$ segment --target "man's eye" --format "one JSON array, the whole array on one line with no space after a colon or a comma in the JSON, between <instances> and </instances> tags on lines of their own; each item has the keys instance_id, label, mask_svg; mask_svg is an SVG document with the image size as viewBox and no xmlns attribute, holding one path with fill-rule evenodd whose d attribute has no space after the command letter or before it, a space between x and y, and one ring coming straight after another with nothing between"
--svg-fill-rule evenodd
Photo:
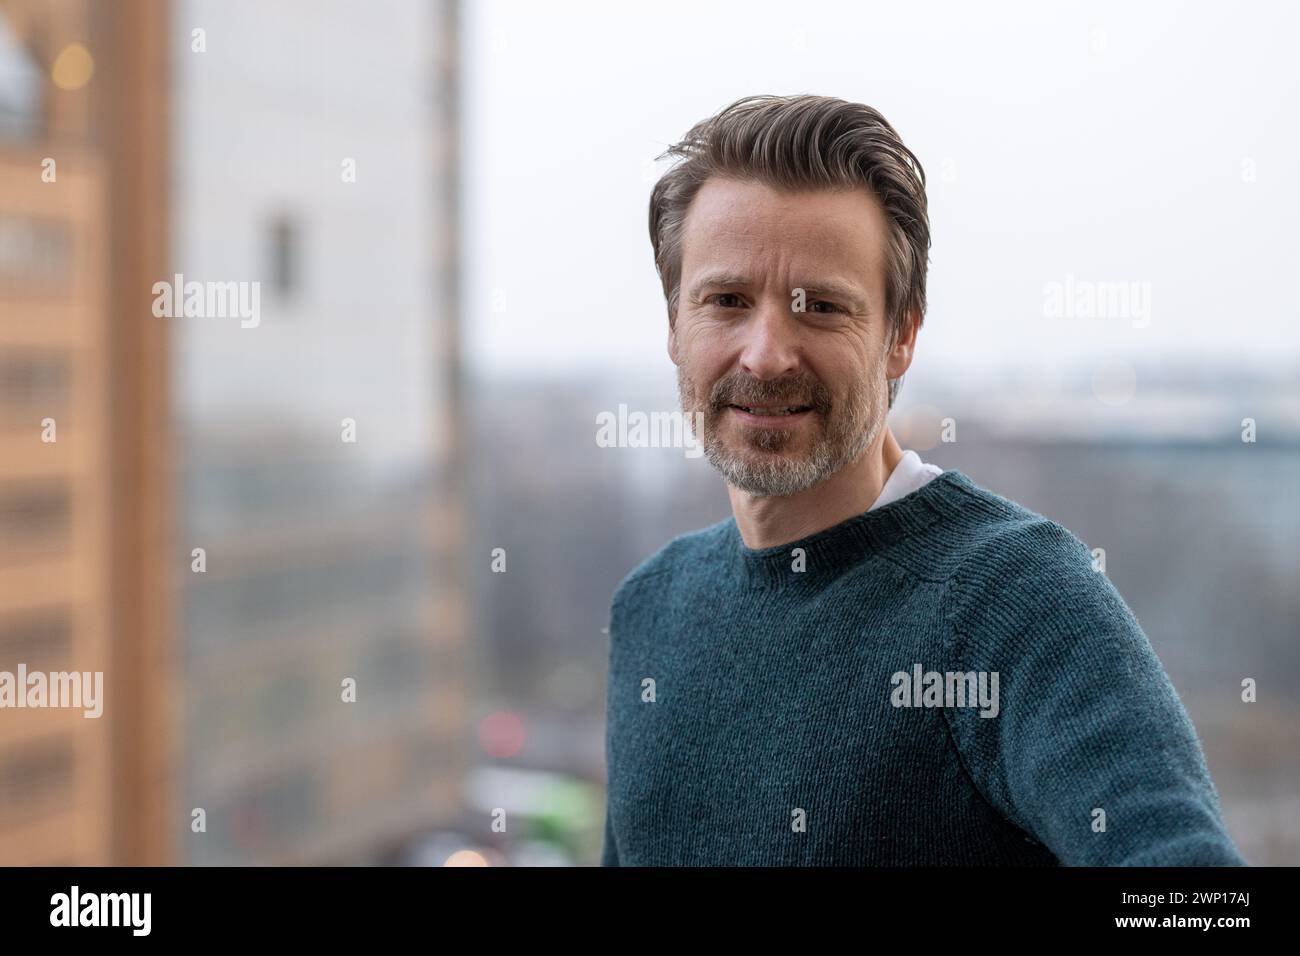
<instances>
[{"instance_id":1,"label":"man's eye","mask_svg":"<svg viewBox=\"0 0 1300 956\"><path fill-rule=\"evenodd\" d=\"M716 304L720 305L725 308L730 307L734 304L739 304L739 300L737 295L730 293L721 293L709 297L709 300L714 300ZM716 300L737 300L737 303L732 303Z\"/></svg>"},{"instance_id":2,"label":"man's eye","mask_svg":"<svg viewBox=\"0 0 1300 956\"><path fill-rule=\"evenodd\" d=\"M816 300L810 304L810 311L816 310L813 307L820 305L826 306L828 309L823 311L835 312L842 311L839 306L834 303L823 300Z\"/></svg>"}]
</instances>

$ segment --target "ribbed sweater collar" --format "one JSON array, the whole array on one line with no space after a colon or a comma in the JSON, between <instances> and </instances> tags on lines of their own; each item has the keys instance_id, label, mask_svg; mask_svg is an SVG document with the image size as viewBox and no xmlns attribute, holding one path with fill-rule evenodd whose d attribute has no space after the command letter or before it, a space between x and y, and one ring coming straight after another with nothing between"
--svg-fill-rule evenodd
<instances>
[{"instance_id":1,"label":"ribbed sweater collar","mask_svg":"<svg viewBox=\"0 0 1300 956\"><path fill-rule=\"evenodd\" d=\"M971 490L974 486L970 478L959 470L949 469L933 478L917 490L884 506L858 514L828 528L792 542L763 549L751 549L744 544L733 516L726 524L727 558L739 581L755 586L776 587L813 582L835 576L859 561L879 553L934 524L952 507L956 489ZM803 550L805 571L794 571L795 549Z\"/></svg>"}]
</instances>

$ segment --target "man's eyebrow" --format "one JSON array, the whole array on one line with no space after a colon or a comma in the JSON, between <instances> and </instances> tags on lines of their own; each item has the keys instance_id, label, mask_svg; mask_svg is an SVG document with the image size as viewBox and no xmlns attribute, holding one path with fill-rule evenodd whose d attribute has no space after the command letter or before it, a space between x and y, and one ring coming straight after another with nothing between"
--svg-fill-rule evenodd
<instances>
[{"instance_id":1,"label":"man's eyebrow","mask_svg":"<svg viewBox=\"0 0 1300 956\"><path fill-rule=\"evenodd\" d=\"M696 297L705 287L714 286L745 287L751 283L749 277L742 274L728 271L712 271L704 274L695 279L688 288L688 295L692 298Z\"/></svg>"}]
</instances>

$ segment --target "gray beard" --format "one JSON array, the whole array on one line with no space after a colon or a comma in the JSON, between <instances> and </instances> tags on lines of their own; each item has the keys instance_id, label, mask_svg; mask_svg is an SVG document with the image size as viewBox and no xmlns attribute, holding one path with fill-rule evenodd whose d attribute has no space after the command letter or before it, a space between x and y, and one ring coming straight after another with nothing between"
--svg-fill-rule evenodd
<instances>
[{"instance_id":1,"label":"gray beard","mask_svg":"<svg viewBox=\"0 0 1300 956\"><path fill-rule=\"evenodd\" d=\"M820 431L807 455L785 456L779 453L789 434L784 429L749 429L749 446L757 452L734 451L720 439L718 426L725 410L715 411L708 401L700 401L692 384L678 365L679 401L684 412L702 414L704 424L703 447L707 459L731 486L757 497L783 497L798 494L825 480L856 459L875 441L885 417L876 414L870 398L877 392L878 380L850 394L842 409L832 409L840 418L830 423L822 418Z\"/></svg>"}]
</instances>

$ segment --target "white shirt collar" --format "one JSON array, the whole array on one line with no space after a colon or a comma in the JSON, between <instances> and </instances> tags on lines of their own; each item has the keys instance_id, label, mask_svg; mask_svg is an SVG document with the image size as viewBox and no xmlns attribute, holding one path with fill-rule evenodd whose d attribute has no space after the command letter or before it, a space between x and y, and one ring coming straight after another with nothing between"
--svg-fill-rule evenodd
<instances>
[{"instance_id":1,"label":"white shirt collar","mask_svg":"<svg viewBox=\"0 0 1300 956\"><path fill-rule=\"evenodd\" d=\"M869 510L874 510L917 490L943 470L934 464L923 462L915 451L905 450L902 457L889 476L876 500Z\"/></svg>"}]
</instances>

